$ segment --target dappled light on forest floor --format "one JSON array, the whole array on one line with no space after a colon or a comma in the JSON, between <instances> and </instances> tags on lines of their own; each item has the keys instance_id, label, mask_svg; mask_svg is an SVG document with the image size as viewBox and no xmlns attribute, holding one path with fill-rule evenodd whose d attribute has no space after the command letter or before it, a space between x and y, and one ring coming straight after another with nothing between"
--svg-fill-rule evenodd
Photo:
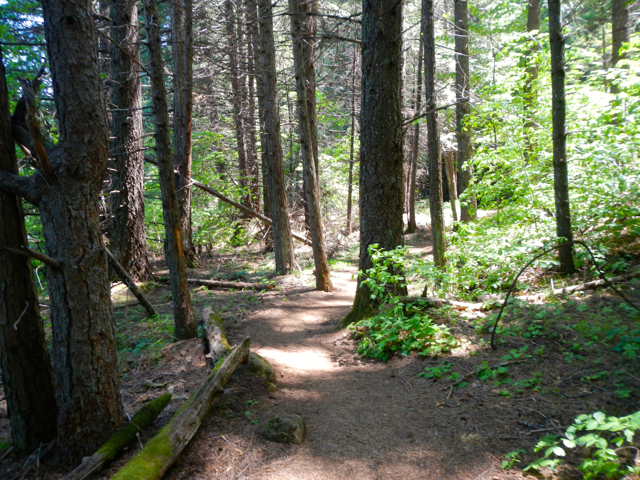
<instances>
[{"instance_id":1,"label":"dappled light on forest floor","mask_svg":"<svg viewBox=\"0 0 640 480\"><path fill-rule=\"evenodd\" d=\"M257 350L258 353L271 361L275 361L280 366L288 368L294 368L302 372L307 371L331 371L335 366L332 362L330 357L325 351L318 349L314 349L302 350L298 348L292 351L285 351L267 347L262 347Z\"/></svg>"}]
</instances>

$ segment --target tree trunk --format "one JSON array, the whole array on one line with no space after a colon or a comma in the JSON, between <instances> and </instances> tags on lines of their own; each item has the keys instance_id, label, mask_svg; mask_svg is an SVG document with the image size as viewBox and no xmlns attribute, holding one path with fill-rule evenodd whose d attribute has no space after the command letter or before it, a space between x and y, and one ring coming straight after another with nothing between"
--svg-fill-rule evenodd
<instances>
[{"instance_id":1,"label":"tree trunk","mask_svg":"<svg viewBox=\"0 0 640 480\"><path fill-rule=\"evenodd\" d=\"M427 128L430 188L429 196L434 263L439 269L445 265L445 239L444 235L445 231L443 208L442 173L440 158L440 146L437 121L435 80L436 80L435 40L434 29L434 5L433 0L423 0L422 7L422 16L425 62L425 96L428 100L426 106L427 114Z\"/></svg>"},{"instance_id":2,"label":"tree trunk","mask_svg":"<svg viewBox=\"0 0 640 480\"><path fill-rule=\"evenodd\" d=\"M165 254L170 273L175 325L175 338L180 339L196 338L197 333L187 281L186 268L186 260L184 255L179 205L171 152L166 88L165 88L160 35L160 23L157 11L157 0L150 0L147 12L147 37L151 79L150 83L155 117L155 134L156 152L159 172L165 233Z\"/></svg>"},{"instance_id":3,"label":"tree trunk","mask_svg":"<svg viewBox=\"0 0 640 480\"><path fill-rule=\"evenodd\" d=\"M623 43L627 43L630 41L629 28L629 10L628 6L630 2L627 0L613 0L612 5L612 51L611 66L616 67L619 60L627 57L626 54L621 54L620 49ZM611 83L611 93L619 93L619 88L615 83Z\"/></svg>"},{"instance_id":4,"label":"tree trunk","mask_svg":"<svg viewBox=\"0 0 640 480\"><path fill-rule=\"evenodd\" d=\"M109 140L108 124L99 70L96 41L90 3L85 0L44 0L43 5L44 25L52 76L59 131L59 142L49 157L35 128L32 132L40 153L41 172L29 177L18 177L6 172L0 172L0 187L21 195L39 208L45 241L46 254L62 263L60 270L49 266L46 271L52 314L54 375L59 409L58 424L57 459L62 463L75 463L83 456L93 451L122 424L123 414L119 391L115 337L111 307L107 260L99 224L99 197L106 169Z\"/></svg>"},{"instance_id":5,"label":"tree trunk","mask_svg":"<svg viewBox=\"0 0 640 480\"><path fill-rule=\"evenodd\" d=\"M538 77L538 71L537 54L539 50L538 42L534 39L529 39L530 45L527 49L525 56L526 67L525 78L525 83L523 88L524 116L523 135L525 144L523 153L525 161L529 162L536 159L536 135L532 134L537 124L535 120L535 110L537 102L537 98L536 81ZM527 33L536 32L540 30L540 22L541 0L529 0L527 14Z\"/></svg>"},{"instance_id":6,"label":"tree trunk","mask_svg":"<svg viewBox=\"0 0 640 480\"><path fill-rule=\"evenodd\" d=\"M290 274L297 265L292 242L285 186L282 149L281 143L279 111L277 97L277 85L273 29L272 6L271 0L258 0L261 49L261 63L263 91L265 143L263 147L266 153L269 189L270 195L276 269L276 273L281 275Z\"/></svg>"},{"instance_id":7,"label":"tree trunk","mask_svg":"<svg viewBox=\"0 0 640 480\"><path fill-rule=\"evenodd\" d=\"M417 229L415 205L416 195L416 185L417 165L419 154L420 123L416 122L414 126L414 131L412 141L412 154L409 175L409 191L408 214L408 223L406 233L415 233ZM419 46L417 73L416 88L416 95L414 101L414 111L416 115L421 105L422 75L423 43L421 40Z\"/></svg>"},{"instance_id":8,"label":"tree trunk","mask_svg":"<svg viewBox=\"0 0 640 480\"><path fill-rule=\"evenodd\" d=\"M318 181L317 158L317 126L315 120L316 115L315 92L315 69L314 64L316 25L314 16L307 13L315 11L315 0L289 0L289 9L291 13L291 22L297 95L297 108L303 167L305 198L309 213L309 223L313 249L316 283L316 289L330 293L333 289L330 277L327 256L324 243Z\"/></svg>"},{"instance_id":9,"label":"tree trunk","mask_svg":"<svg viewBox=\"0 0 640 480\"><path fill-rule=\"evenodd\" d=\"M356 73L357 47L354 43L353 52L352 74L351 91L351 115L350 138L349 170L348 177L347 219L346 234L350 235L352 231L352 217L353 177L354 153L356 110Z\"/></svg>"},{"instance_id":10,"label":"tree trunk","mask_svg":"<svg viewBox=\"0 0 640 480\"><path fill-rule=\"evenodd\" d=\"M473 174L473 169L469 162L471 158L471 132L469 127L465 126L465 118L470 114L469 91L469 72L468 23L468 9L467 0L454 0L455 26L456 80L456 129L458 141L458 165L460 184L459 193L465 192L471 181ZM461 206L461 219L464 223L476 219L477 203L475 197L469 196Z\"/></svg>"},{"instance_id":11,"label":"tree trunk","mask_svg":"<svg viewBox=\"0 0 640 480\"><path fill-rule=\"evenodd\" d=\"M189 266L194 267L199 263L192 239L191 216L191 191L192 161L192 76L193 41L192 0L172 0L171 6L172 26L172 50L174 92L173 103L174 108L173 127L173 163L177 172L176 176L182 245L185 259Z\"/></svg>"},{"instance_id":12,"label":"tree trunk","mask_svg":"<svg viewBox=\"0 0 640 480\"><path fill-rule=\"evenodd\" d=\"M248 88L248 106L247 145L247 166L250 184L250 200L249 209L259 211L261 203L260 199L259 176L259 165L257 156L255 104L256 100L256 89L255 85L256 75L254 47L255 43L254 38L254 34L257 30L257 25L252 23L247 30L247 55L246 59L248 68L247 76ZM251 2L247 1L245 5L245 17L247 22L251 21L255 15L252 16ZM252 9L255 13L255 4Z\"/></svg>"},{"instance_id":13,"label":"tree trunk","mask_svg":"<svg viewBox=\"0 0 640 480\"><path fill-rule=\"evenodd\" d=\"M368 250L370 245L377 244L384 250L391 250L403 244L403 154L402 109L402 2L389 2L382 0L365 0L363 4L362 31L362 80L360 176L360 246L359 267L364 273L373 266ZM341 323L347 325L371 314L374 306L369 289L359 282L352 310Z\"/></svg>"},{"instance_id":14,"label":"tree trunk","mask_svg":"<svg viewBox=\"0 0 640 480\"><path fill-rule=\"evenodd\" d=\"M449 195L450 203L452 211L452 216L454 223L458 221L457 209L456 205L457 197L457 178L455 166L453 158L453 148L447 151L449 152L444 153L445 159L446 171L448 180L449 188Z\"/></svg>"},{"instance_id":15,"label":"tree trunk","mask_svg":"<svg viewBox=\"0 0 640 480\"><path fill-rule=\"evenodd\" d=\"M235 12L233 1L225 0L226 30L228 40L229 62L229 73L232 90L234 115L240 183L246 193L243 202L248 208L251 204L249 189L250 184L248 162L249 150L248 139L248 96L246 80L246 75L240 73L239 60L239 52L242 42L241 32L242 18L242 11L239 7Z\"/></svg>"},{"instance_id":16,"label":"tree trunk","mask_svg":"<svg viewBox=\"0 0 640 480\"><path fill-rule=\"evenodd\" d=\"M112 213L110 235L111 250L118 261L135 281L146 281L151 273L148 258L145 227L144 196L144 164L141 85L140 79L138 13L137 3L124 0L115 0L110 13L113 22L112 37L123 50L113 45L111 52L113 84L111 90L111 100L115 107L112 113L111 129L112 133L111 151L115 173L112 173L112 191L110 195Z\"/></svg>"},{"instance_id":17,"label":"tree trunk","mask_svg":"<svg viewBox=\"0 0 640 480\"><path fill-rule=\"evenodd\" d=\"M33 281L31 262L28 258L0 250L0 365L11 430L13 445L20 456L31 453L42 443L47 443L55 438L56 430L57 407L50 359L45 345L43 328L39 312L38 297ZM28 245L23 219L20 199L14 195L0 190L0 243L1 247L18 248ZM0 52L0 169L18 175L18 170L11 130L8 95L1 49Z\"/></svg>"},{"instance_id":18,"label":"tree trunk","mask_svg":"<svg viewBox=\"0 0 640 480\"><path fill-rule=\"evenodd\" d=\"M256 92L258 107L258 123L261 149L260 156L260 169L262 173L263 213L267 217L271 218L271 198L269 190L268 171L268 161L265 147L266 141L266 133L264 129L265 119L264 96L264 91L262 77L262 44L260 37L258 22L258 6L256 0L246 0L247 4L248 17L248 21L250 25L253 49L254 69L254 76L256 83ZM274 246L273 237L273 229L267 228L264 235L265 245L265 251L272 251Z\"/></svg>"},{"instance_id":19,"label":"tree trunk","mask_svg":"<svg viewBox=\"0 0 640 480\"><path fill-rule=\"evenodd\" d=\"M566 149L566 140L565 121L566 109L564 55L564 40L562 32L560 0L548 0L551 61L552 93L553 152L554 184L556 215L556 228L557 236L567 242L573 241L572 234L570 211ZM560 265L563 272L569 274L575 271L573 256L573 246L568 244L559 249Z\"/></svg>"}]
</instances>

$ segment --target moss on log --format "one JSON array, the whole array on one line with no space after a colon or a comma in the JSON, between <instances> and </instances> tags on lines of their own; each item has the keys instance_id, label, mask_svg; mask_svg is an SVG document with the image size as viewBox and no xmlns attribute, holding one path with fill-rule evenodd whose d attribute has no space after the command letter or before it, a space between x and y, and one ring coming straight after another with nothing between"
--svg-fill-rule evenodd
<instances>
[{"instance_id":1,"label":"moss on log","mask_svg":"<svg viewBox=\"0 0 640 480\"><path fill-rule=\"evenodd\" d=\"M129 423L112 436L107 442L90 457L86 457L80 465L70 473L61 480L83 480L100 471L109 463L125 448L135 439L136 435L153 422L171 400L172 396L170 393L166 393L141 407L134 415Z\"/></svg>"},{"instance_id":2,"label":"moss on log","mask_svg":"<svg viewBox=\"0 0 640 480\"><path fill-rule=\"evenodd\" d=\"M193 437L208 414L211 408L224 391L224 387L239 364L246 360L249 354L250 341L248 337L229 354L219 367L215 368L205 382L176 414L172 420L153 438L146 444L144 448L115 475L111 480L159 480L174 463Z\"/></svg>"}]
</instances>

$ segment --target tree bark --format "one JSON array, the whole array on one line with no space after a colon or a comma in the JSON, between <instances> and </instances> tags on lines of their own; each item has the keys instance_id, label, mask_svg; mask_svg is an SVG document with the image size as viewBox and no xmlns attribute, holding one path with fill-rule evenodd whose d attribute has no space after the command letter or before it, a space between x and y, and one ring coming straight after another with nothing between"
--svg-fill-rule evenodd
<instances>
[{"instance_id":1,"label":"tree bark","mask_svg":"<svg viewBox=\"0 0 640 480\"><path fill-rule=\"evenodd\" d=\"M262 64L262 43L260 37L258 22L258 5L256 0L246 0L247 4L248 17L248 21L250 25L253 49L254 69L254 76L256 83L256 92L258 107L258 121L261 151L259 164L262 175L263 212L266 217L271 217L271 198L270 193L267 152L265 148L266 142L266 133L264 129L265 119L264 94L264 88L262 78L263 69ZM272 251L274 246L273 237L273 230L269 228L264 232L265 251Z\"/></svg>"},{"instance_id":2,"label":"tree bark","mask_svg":"<svg viewBox=\"0 0 640 480\"><path fill-rule=\"evenodd\" d=\"M536 139L533 131L537 125L535 119L535 110L537 102L537 98L536 81L538 77L538 71L537 54L539 50L539 45L535 39L529 39L530 45L527 49L525 56L526 67L525 78L525 83L523 88L524 112L525 121L523 126L524 132L523 131L525 145L523 153L525 161L529 162L536 159ZM540 22L541 0L529 0L527 12L527 33L536 32L540 30Z\"/></svg>"},{"instance_id":3,"label":"tree bark","mask_svg":"<svg viewBox=\"0 0 640 480\"><path fill-rule=\"evenodd\" d=\"M192 0L172 0L171 6L172 26L172 52L174 92L173 103L174 108L173 127L173 163L177 172L176 180L178 197L182 244L185 260L189 266L194 267L199 263L192 239L191 214L192 143L192 81L193 41Z\"/></svg>"},{"instance_id":4,"label":"tree bark","mask_svg":"<svg viewBox=\"0 0 640 480\"><path fill-rule=\"evenodd\" d=\"M20 456L31 453L42 443L47 443L55 438L56 430L57 407L51 365L45 343L43 329L39 311L38 297L33 281L31 259L0 250L0 365L14 448ZM20 199L14 195L0 190L0 246L18 249L28 245ZM12 138L8 96L2 54L0 49L0 170L18 174L14 143Z\"/></svg>"},{"instance_id":5,"label":"tree bark","mask_svg":"<svg viewBox=\"0 0 640 480\"><path fill-rule=\"evenodd\" d=\"M384 250L391 250L403 244L403 154L402 109L402 2L389 2L382 0L364 0L362 4L362 80L360 174L360 246L359 267L364 273L373 266L368 247L376 243ZM360 279L352 309L341 323L347 325L371 314L375 305L368 288L362 284Z\"/></svg>"},{"instance_id":6,"label":"tree bark","mask_svg":"<svg viewBox=\"0 0 640 480\"><path fill-rule=\"evenodd\" d=\"M412 154L409 175L409 183L408 222L406 233L411 234L417 231L415 203L416 197L416 185L417 165L419 154L420 123L416 122L414 126L414 131L412 141ZM416 88L416 95L414 101L414 112L417 115L421 105L423 52L423 42L420 41L419 47L417 73Z\"/></svg>"},{"instance_id":7,"label":"tree bark","mask_svg":"<svg viewBox=\"0 0 640 480\"><path fill-rule=\"evenodd\" d=\"M52 315L54 375L59 409L58 424L57 459L62 463L77 462L83 456L91 452L122 424L123 418L118 381L115 335L111 308L107 261L99 223L99 198L107 164L108 142L108 125L99 71L97 48L90 3L85 0L44 0L43 5L44 22L59 129L59 141L55 148L47 153L38 134L35 143L40 145L42 171L27 178L0 171L0 188L20 194L39 208L45 241L46 255L61 262L62 269L46 268Z\"/></svg>"},{"instance_id":8,"label":"tree bark","mask_svg":"<svg viewBox=\"0 0 640 480\"><path fill-rule=\"evenodd\" d=\"M456 78L456 129L458 141L458 165L460 185L459 193L465 192L471 181L473 174L473 169L469 162L471 158L471 132L469 127L465 126L465 118L470 114L469 91L469 83L468 12L467 0L454 0L455 24ZM477 203L475 197L469 195L467 199L461 206L461 221L468 222L476 218Z\"/></svg>"},{"instance_id":9,"label":"tree bark","mask_svg":"<svg viewBox=\"0 0 640 480\"><path fill-rule=\"evenodd\" d=\"M263 95L265 142L263 146L266 154L269 187L276 267L276 273L281 275L290 274L297 265L292 242L285 186L283 160L280 131L280 123L277 96L277 86L275 56L275 46L273 34L272 0L258 0L261 49L261 62Z\"/></svg>"},{"instance_id":10,"label":"tree bark","mask_svg":"<svg viewBox=\"0 0 640 480\"><path fill-rule=\"evenodd\" d=\"M113 23L112 38L120 47L113 46L111 50L113 84L111 88L111 101L116 106L111 115L111 129L112 133L111 152L115 172L112 173L111 212L110 245L115 257L135 281L146 281L151 273L148 258L145 227L144 194L144 164L141 85L140 78L141 69L138 64L140 59L137 3L126 0L113 0L111 15Z\"/></svg>"},{"instance_id":11,"label":"tree bark","mask_svg":"<svg viewBox=\"0 0 640 480\"><path fill-rule=\"evenodd\" d=\"M348 179L347 217L346 234L350 235L352 231L352 214L353 192L353 177L355 133L356 111L356 73L357 47L354 43L353 52L352 74L351 91L351 115L350 138L349 168Z\"/></svg>"},{"instance_id":12,"label":"tree bark","mask_svg":"<svg viewBox=\"0 0 640 480\"><path fill-rule=\"evenodd\" d=\"M150 83L155 117L155 133L156 151L160 181L165 232L165 251L166 261L169 268L174 311L175 335L177 339L196 338L197 330L192 309L186 274L186 260L184 254L178 197L171 153L167 97L164 79L160 34L160 23L157 11L157 0L150 0L147 12L147 34L151 79Z\"/></svg>"},{"instance_id":13,"label":"tree bark","mask_svg":"<svg viewBox=\"0 0 640 480\"><path fill-rule=\"evenodd\" d=\"M567 242L573 241L571 224L566 147L566 138L565 123L566 109L564 55L564 38L562 33L560 0L548 0L550 45L551 55L552 101L553 147L554 184L556 215L556 228L557 236ZM569 274L575 271L573 256L573 247L570 243L559 249L560 267L563 272Z\"/></svg>"},{"instance_id":14,"label":"tree bark","mask_svg":"<svg viewBox=\"0 0 640 480\"><path fill-rule=\"evenodd\" d=\"M457 197L457 178L455 166L453 158L453 149L451 149L446 152L442 154L445 156L445 161L447 177L448 178L450 203L452 211L452 216L454 223L458 221L457 209L456 205Z\"/></svg>"},{"instance_id":15,"label":"tree bark","mask_svg":"<svg viewBox=\"0 0 640 480\"><path fill-rule=\"evenodd\" d=\"M193 437L208 414L211 408L224 391L224 387L239 364L247 359L249 354L249 338L233 350L218 369L214 369L210 376L200 388L196 391L185 405L161 431L144 446L146 447L130 461L114 476L111 480L159 480L175 462Z\"/></svg>"},{"instance_id":16,"label":"tree bark","mask_svg":"<svg viewBox=\"0 0 640 480\"><path fill-rule=\"evenodd\" d=\"M430 188L429 196L431 221L431 228L434 262L435 266L441 269L445 264L445 239L444 235L445 229L443 210L442 171L440 159L440 146L437 121L435 80L436 80L435 40L434 29L434 0L423 0L422 7L422 16L425 62L425 95L427 99L426 110L429 112L427 116L427 128Z\"/></svg>"},{"instance_id":17,"label":"tree bark","mask_svg":"<svg viewBox=\"0 0 640 480\"><path fill-rule=\"evenodd\" d=\"M316 288L322 291L329 292L333 291L326 252L324 243L318 181L317 158L318 153L317 144L315 89L314 45L316 32L315 17L307 14L315 12L315 0L289 0L289 8L291 15L291 24L297 94L297 108L303 167L305 197L309 215L309 223L313 249L316 283Z\"/></svg>"},{"instance_id":18,"label":"tree bark","mask_svg":"<svg viewBox=\"0 0 640 480\"><path fill-rule=\"evenodd\" d=\"M615 68L620 60L626 58L626 54L621 54L620 49L623 43L627 43L630 41L629 28L629 0L612 0L612 49L611 66ZM611 85L611 93L617 94L620 90L617 84L614 81Z\"/></svg>"}]
</instances>

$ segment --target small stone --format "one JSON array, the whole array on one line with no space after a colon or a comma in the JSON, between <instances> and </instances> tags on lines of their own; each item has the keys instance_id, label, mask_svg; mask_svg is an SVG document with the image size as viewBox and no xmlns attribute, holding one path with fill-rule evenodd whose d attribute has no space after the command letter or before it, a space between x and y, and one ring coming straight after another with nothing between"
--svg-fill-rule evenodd
<instances>
[{"instance_id":1,"label":"small stone","mask_svg":"<svg viewBox=\"0 0 640 480\"><path fill-rule=\"evenodd\" d=\"M277 390L277 386L273 383L267 383L266 385L268 390L272 392L275 392Z\"/></svg>"},{"instance_id":2,"label":"small stone","mask_svg":"<svg viewBox=\"0 0 640 480\"><path fill-rule=\"evenodd\" d=\"M276 380L276 375L275 371L269 362L265 359L256 353L250 352L248 360L248 370L252 373L268 382L272 383Z\"/></svg>"},{"instance_id":3,"label":"small stone","mask_svg":"<svg viewBox=\"0 0 640 480\"><path fill-rule=\"evenodd\" d=\"M394 432L398 437L406 439L409 439L413 437L413 432L405 430L395 430Z\"/></svg>"},{"instance_id":4,"label":"small stone","mask_svg":"<svg viewBox=\"0 0 640 480\"><path fill-rule=\"evenodd\" d=\"M301 444L304 438L305 432L305 423L302 416L295 414L280 414L269 421L261 433L264 438L268 440L280 443L286 443Z\"/></svg>"}]
</instances>

